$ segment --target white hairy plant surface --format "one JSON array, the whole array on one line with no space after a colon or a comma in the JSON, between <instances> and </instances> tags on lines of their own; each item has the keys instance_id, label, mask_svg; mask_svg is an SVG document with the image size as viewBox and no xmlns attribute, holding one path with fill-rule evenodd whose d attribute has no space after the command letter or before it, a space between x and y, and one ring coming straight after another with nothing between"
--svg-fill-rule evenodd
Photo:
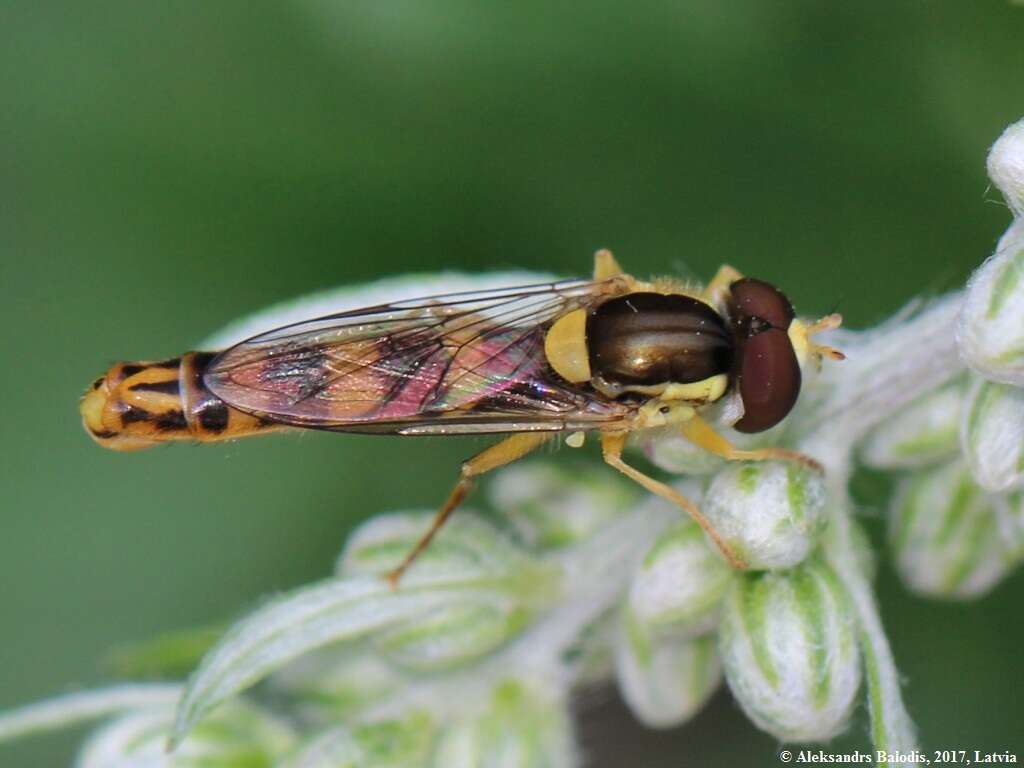
<instances>
[{"instance_id":1,"label":"white hairy plant surface","mask_svg":"<svg viewBox=\"0 0 1024 768\"><path fill-rule=\"evenodd\" d=\"M824 475L784 463L726 463L669 434L639 435L634 444L699 503L724 537L754 567L732 571L697 526L674 507L639 492L606 467L572 471L530 460L498 472L488 486L494 515L462 508L394 591L380 576L406 554L430 522L432 510L391 511L369 519L349 536L332 574L273 599L219 634L189 678L179 684L136 684L73 694L0 715L0 740L88 720L100 722L78 752L79 768L221 766L470 768L496 766L567 768L581 764L569 708L570 695L581 685L613 679L635 718L650 728L676 728L694 716L724 683L754 726L785 742L824 742L845 731L858 705L870 712L870 749L906 754L920 746L902 700L900 675L878 611L872 583L875 559L853 513L847 485L857 464L900 473L888 510L889 550L908 589L931 597L966 600L982 597L1024 557L1024 121L1008 128L989 154L989 174L1017 218L963 291L915 304L874 330L831 332L825 341L846 352L846 362L806 368L800 403L781 426L755 437L735 436L743 446L780 445L808 453L824 464ZM206 342L214 348L295 320L386 301L447 292L539 282L546 275L508 273L479 276L452 274L408 277L318 295L252 316Z\"/></svg>"}]
</instances>

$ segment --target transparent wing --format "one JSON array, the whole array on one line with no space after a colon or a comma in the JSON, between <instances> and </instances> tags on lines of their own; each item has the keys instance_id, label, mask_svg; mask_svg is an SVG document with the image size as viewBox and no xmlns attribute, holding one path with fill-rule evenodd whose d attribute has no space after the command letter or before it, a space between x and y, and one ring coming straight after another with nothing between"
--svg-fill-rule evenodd
<instances>
[{"instance_id":1,"label":"transparent wing","mask_svg":"<svg viewBox=\"0 0 1024 768\"><path fill-rule=\"evenodd\" d=\"M622 292L621 282L614 279L599 282L571 281L437 296L345 312L281 328L246 340L215 357L203 377L208 389L234 407L284 424L333 430L409 434L443 434L585 429L623 418L629 408L560 379L548 366L544 353L544 335L554 321L566 313Z\"/></svg>"}]
</instances>

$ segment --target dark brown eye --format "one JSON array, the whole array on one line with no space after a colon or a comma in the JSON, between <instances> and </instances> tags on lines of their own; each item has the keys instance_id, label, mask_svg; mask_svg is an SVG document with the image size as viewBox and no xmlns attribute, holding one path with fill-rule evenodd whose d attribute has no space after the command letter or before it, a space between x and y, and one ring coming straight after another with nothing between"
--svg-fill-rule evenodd
<instances>
[{"instance_id":1,"label":"dark brown eye","mask_svg":"<svg viewBox=\"0 0 1024 768\"><path fill-rule=\"evenodd\" d=\"M739 366L736 375L738 388L745 410L744 416L733 426L736 430L746 433L761 432L777 424L790 412L798 397L801 384L801 371L788 334L776 327L771 327L741 341L738 357Z\"/></svg>"},{"instance_id":2,"label":"dark brown eye","mask_svg":"<svg viewBox=\"0 0 1024 768\"><path fill-rule=\"evenodd\" d=\"M728 310L733 323L741 323L744 319L754 317L760 318L776 328L786 330L795 316L792 305L784 294L769 283L752 278L743 278L731 284Z\"/></svg>"}]
</instances>

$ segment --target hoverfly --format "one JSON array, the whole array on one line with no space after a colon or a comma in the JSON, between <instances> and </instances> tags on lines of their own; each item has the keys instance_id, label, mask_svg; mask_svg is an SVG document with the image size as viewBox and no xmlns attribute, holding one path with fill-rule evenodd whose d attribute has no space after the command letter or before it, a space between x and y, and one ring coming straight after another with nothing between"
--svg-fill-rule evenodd
<instances>
[{"instance_id":1,"label":"hoverfly","mask_svg":"<svg viewBox=\"0 0 1024 768\"><path fill-rule=\"evenodd\" d=\"M745 565L694 503L671 487L626 464L621 456L629 434L640 430L676 429L699 447L730 460L784 459L821 469L809 456L779 448L740 450L701 417L706 408L730 393L742 403L742 414L732 426L740 432L761 432L780 422L795 405L801 386L801 365L811 358L843 358L839 351L812 342L814 333L838 327L842 318L832 314L810 325L798 319L787 297L775 287L723 266L705 288L666 278L645 282L624 273L609 250L596 253L594 278L436 296L343 312L265 332L218 353L191 352L172 360L116 364L83 395L80 408L86 430L98 444L117 450L137 450L170 440L217 441L293 428L396 435L505 434L504 438L463 463L457 483L417 545L388 576L394 585L465 497L477 476L519 459L561 433L570 445L581 446L585 432L599 434L604 461L653 493L675 503L700 524L735 568Z\"/></svg>"}]
</instances>

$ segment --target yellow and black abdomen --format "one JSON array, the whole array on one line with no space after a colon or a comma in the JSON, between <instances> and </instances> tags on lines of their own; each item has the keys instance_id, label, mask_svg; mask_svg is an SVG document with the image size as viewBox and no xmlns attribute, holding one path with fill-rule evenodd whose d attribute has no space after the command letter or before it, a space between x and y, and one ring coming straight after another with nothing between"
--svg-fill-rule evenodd
<instances>
[{"instance_id":1,"label":"yellow and black abdomen","mask_svg":"<svg viewBox=\"0 0 1024 768\"><path fill-rule=\"evenodd\" d=\"M157 362L118 363L94 383L81 399L80 410L86 430L99 445L115 450L139 450L164 442L177 440L218 441L273 431L281 427L256 416L235 409L213 394L203 383L203 374L214 356L209 353L191 352L178 358Z\"/></svg>"}]
</instances>

